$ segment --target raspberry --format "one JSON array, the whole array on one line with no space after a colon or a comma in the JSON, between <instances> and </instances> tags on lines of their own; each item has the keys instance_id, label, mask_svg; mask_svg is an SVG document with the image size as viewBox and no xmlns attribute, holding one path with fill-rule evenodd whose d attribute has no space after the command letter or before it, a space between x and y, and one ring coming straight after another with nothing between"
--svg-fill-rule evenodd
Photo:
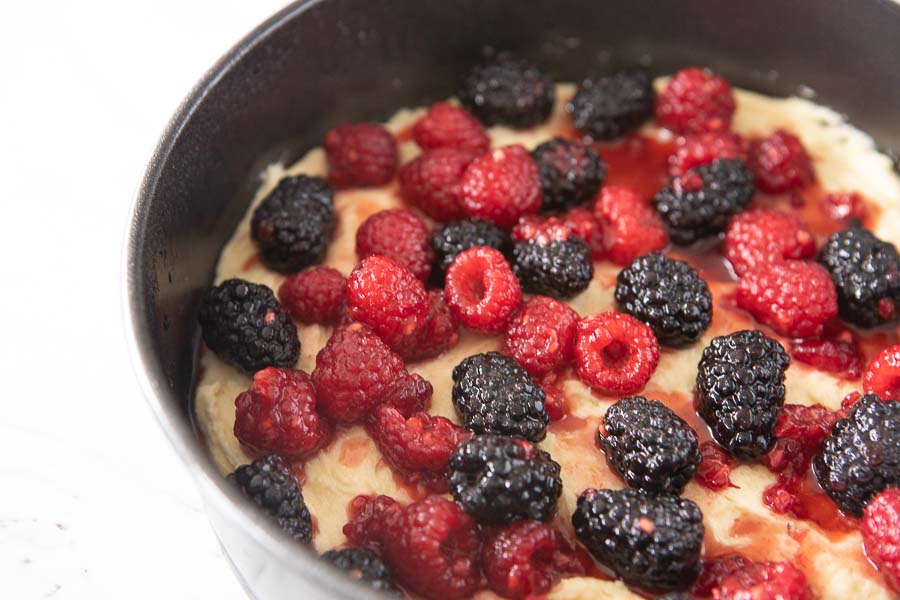
<instances>
[{"instance_id":1,"label":"raspberry","mask_svg":"<svg viewBox=\"0 0 900 600\"><path fill-rule=\"evenodd\" d=\"M459 446L451 455L449 461L450 492L466 512L482 523L508 523L521 518L544 522L553 515L562 489L559 464L554 461L547 452L538 449L529 441L503 435L481 434Z\"/></svg>"},{"instance_id":2,"label":"raspberry","mask_svg":"<svg viewBox=\"0 0 900 600\"><path fill-rule=\"evenodd\" d=\"M524 291L534 294L543 294L559 298L570 298L584 291L591 282L594 272L589 250L585 242L580 238L570 234L568 239L551 241L543 243L538 239L516 243L513 249L513 259L512 268Z\"/></svg>"},{"instance_id":3,"label":"raspberry","mask_svg":"<svg viewBox=\"0 0 900 600\"><path fill-rule=\"evenodd\" d=\"M840 417L839 413L830 411L820 405L805 406L785 403L780 413L774 431L776 438L775 444L765 458L766 465L771 471L791 477L796 476L804 476L822 441L827 437Z\"/></svg>"},{"instance_id":4,"label":"raspberry","mask_svg":"<svg viewBox=\"0 0 900 600\"><path fill-rule=\"evenodd\" d=\"M409 362L423 360L437 356L454 346L459 338L457 321L444 299L444 293L440 290L430 290L428 294L428 312L423 321L410 334L405 334L396 340L393 349Z\"/></svg>"},{"instance_id":5,"label":"raspberry","mask_svg":"<svg viewBox=\"0 0 900 600\"><path fill-rule=\"evenodd\" d=\"M713 600L813 600L813 595L802 572L788 562L769 562L765 563L752 563L724 578L720 586L713 590Z\"/></svg>"},{"instance_id":6,"label":"raspberry","mask_svg":"<svg viewBox=\"0 0 900 600\"><path fill-rule=\"evenodd\" d=\"M566 240L575 235L572 229L563 224L557 217L544 218L538 215L527 215L522 217L512 229L510 234L514 242L528 241L535 240L543 244L547 244L553 241L559 241Z\"/></svg>"},{"instance_id":7,"label":"raspberry","mask_svg":"<svg viewBox=\"0 0 900 600\"><path fill-rule=\"evenodd\" d=\"M335 269L327 267L318 267L287 277L278 289L278 296L288 314L295 320L305 324L332 325L338 321L342 305L346 302L347 281L345 277Z\"/></svg>"},{"instance_id":8,"label":"raspberry","mask_svg":"<svg viewBox=\"0 0 900 600\"><path fill-rule=\"evenodd\" d=\"M861 530L867 555L878 568L894 591L900 593L900 488L889 488L878 494L869 504L865 510L861 526Z\"/></svg>"},{"instance_id":9,"label":"raspberry","mask_svg":"<svg viewBox=\"0 0 900 600\"><path fill-rule=\"evenodd\" d=\"M440 273L440 283L439 288L443 286L445 273L460 252L479 246L486 246L500 251L505 254L509 245L509 236L503 230L492 224L481 220L470 219L449 223L439 230L434 232L432 238L432 247L436 256L435 271Z\"/></svg>"},{"instance_id":10,"label":"raspberry","mask_svg":"<svg viewBox=\"0 0 900 600\"><path fill-rule=\"evenodd\" d=\"M505 125L516 128L528 128L547 120L554 104L555 91L552 79L532 64L506 53L502 53L492 59L472 68L464 80L459 94L460 102L486 125Z\"/></svg>"},{"instance_id":11,"label":"raspberry","mask_svg":"<svg viewBox=\"0 0 900 600\"><path fill-rule=\"evenodd\" d=\"M469 113L463 109L446 102L439 102L432 105L424 116L415 123L412 132L413 139L425 151L443 147L451 147L481 153L486 151L490 145L490 141L484 127Z\"/></svg>"},{"instance_id":12,"label":"raspberry","mask_svg":"<svg viewBox=\"0 0 900 600\"><path fill-rule=\"evenodd\" d=\"M423 411L426 405L432 396L433 390L432 384L419 375L406 373L399 376L393 386L383 398L383 403L396 409L404 416L409 416L416 412Z\"/></svg>"},{"instance_id":13,"label":"raspberry","mask_svg":"<svg viewBox=\"0 0 900 600\"><path fill-rule=\"evenodd\" d=\"M335 227L336 219L332 192L323 178L300 176L283 178L269 195L265 197L254 211L251 221L251 236L259 251L263 261L269 268L284 274L294 273L323 260Z\"/></svg>"},{"instance_id":14,"label":"raspberry","mask_svg":"<svg viewBox=\"0 0 900 600\"><path fill-rule=\"evenodd\" d=\"M324 145L328 164L328 180L336 188L379 186L387 184L393 178L398 162L398 152L396 143L392 135L381 126L369 123L341 125L329 131L326 136Z\"/></svg>"},{"instance_id":15,"label":"raspberry","mask_svg":"<svg viewBox=\"0 0 900 600\"><path fill-rule=\"evenodd\" d=\"M691 592L696 596L702 598L711 597L714 589L718 588L726 577L752 564L750 560L739 554L726 554L702 560L700 575L691 588Z\"/></svg>"},{"instance_id":16,"label":"raspberry","mask_svg":"<svg viewBox=\"0 0 900 600\"><path fill-rule=\"evenodd\" d=\"M443 417L429 415L424 412L417 412L406 418L394 407L383 405L376 409L370 429L371 435L382 454L389 464L410 476L413 482L422 481L434 491L446 491L446 481L447 465L451 454L461 443L470 438L472 434Z\"/></svg>"},{"instance_id":17,"label":"raspberry","mask_svg":"<svg viewBox=\"0 0 900 600\"><path fill-rule=\"evenodd\" d=\"M543 194L542 209L546 211L562 211L586 202L594 197L605 176L606 166L595 149L589 146L559 138L554 138L537 146L531 153L538 168Z\"/></svg>"},{"instance_id":18,"label":"raspberry","mask_svg":"<svg viewBox=\"0 0 900 600\"><path fill-rule=\"evenodd\" d=\"M584 575L585 570L578 557L576 548L556 529L547 524L530 521L518 521L489 532L482 545L481 562L489 588L506 598L521 599L542 595L549 591L556 581L563 577Z\"/></svg>"},{"instance_id":19,"label":"raspberry","mask_svg":"<svg viewBox=\"0 0 900 600\"><path fill-rule=\"evenodd\" d=\"M770 193L780 193L803 187L813 182L815 176L810 158L800 140L795 136L779 128L770 137L751 141L747 163L756 178L756 183L760 190Z\"/></svg>"},{"instance_id":20,"label":"raspberry","mask_svg":"<svg viewBox=\"0 0 900 600\"><path fill-rule=\"evenodd\" d=\"M669 173L674 176L682 175L692 168L702 165L709 164L720 158L734 158L745 160L746 154L743 141L737 134L723 131L713 131L693 135L681 136L677 137L675 152L668 157Z\"/></svg>"},{"instance_id":21,"label":"raspberry","mask_svg":"<svg viewBox=\"0 0 900 600\"><path fill-rule=\"evenodd\" d=\"M411 211L403 209L391 209L378 212L367 218L357 229L356 240L356 253L360 260L373 255L381 255L392 259L408 269L420 280L427 280L431 270L431 264L434 257L430 245L430 232L427 224L417 215Z\"/></svg>"},{"instance_id":22,"label":"raspberry","mask_svg":"<svg viewBox=\"0 0 900 600\"><path fill-rule=\"evenodd\" d=\"M382 547L382 536L386 527L387 517L401 510L401 508L393 498L384 495L374 496L358 495L348 505L348 522L343 526L342 530L351 544L378 549Z\"/></svg>"},{"instance_id":23,"label":"raspberry","mask_svg":"<svg viewBox=\"0 0 900 600\"><path fill-rule=\"evenodd\" d=\"M836 374L848 379L857 379L862 372L863 357L859 347L852 335L848 335L846 339L814 339L795 341L792 346L791 357L797 361L814 367L820 370Z\"/></svg>"},{"instance_id":24,"label":"raspberry","mask_svg":"<svg viewBox=\"0 0 900 600\"><path fill-rule=\"evenodd\" d=\"M579 87L573 99L567 104L566 109L571 116L574 126L579 132L596 140L609 140L616 139L637 128L652 115L655 96L650 75L642 69L627 69L608 76L585 80Z\"/></svg>"},{"instance_id":25,"label":"raspberry","mask_svg":"<svg viewBox=\"0 0 900 600\"><path fill-rule=\"evenodd\" d=\"M648 326L627 314L611 311L584 317L577 323L574 353L574 364L579 378L590 387L609 394L630 394L638 392L646 385L659 362L659 344L654 334Z\"/></svg>"},{"instance_id":26,"label":"raspberry","mask_svg":"<svg viewBox=\"0 0 900 600\"><path fill-rule=\"evenodd\" d=\"M339 569L347 572L348 576L357 581L365 582L368 587L377 591L388 593L395 596L399 595L399 591L393 583L390 572L377 554L370 549L349 547L338 550L331 550L322 555L322 559L330 563Z\"/></svg>"},{"instance_id":27,"label":"raspberry","mask_svg":"<svg viewBox=\"0 0 900 600\"><path fill-rule=\"evenodd\" d=\"M229 279L209 289L202 301L198 317L205 343L220 358L239 367L249 373L271 366L282 367L293 367L297 361L301 346L295 326L276 299L270 288L240 279Z\"/></svg>"},{"instance_id":28,"label":"raspberry","mask_svg":"<svg viewBox=\"0 0 900 600\"><path fill-rule=\"evenodd\" d=\"M737 305L751 313L756 320L772 328L776 333L795 338L813 337L821 334L826 322L838 315L837 294L828 272L818 263L792 260L777 264L760 267L746 273L740 281L736 295Z\"/></svg>"},{"instance_id":29,"label":"raspberry","mask_svg":"<svg viewBox=\"0 0 900 600\"><path fill-rule=\"evenodd\" d=\"M605 253L608 259L617 264L627 265L639 256L662 249L668 244L668 236L660 218L648 205L647 201L636 192L624 186L610 185L602 189L595 206L595 214L603 229Z\"/></svg>"},{"instance_id":30,"label":"raspberry","mask_svg":"<svg viewBox=\"0 0 900 600\"><path fill-rule=\"evenodd\" d=\"M511 356L533 376L542 376L566 364L571 358L573 350L575 334L575 325L579 317L577 313L565 303L545 296L535 296L525 302L522 308L511 320L505 335L504 346L505 352Z\"/></svg>"},{"instance_id":31,"label":"raspberry","mask_svg":"<svg viewBox=\"0 0 900 600\"><path fill-rule=\"evenodd\" d=\"M348 283L348 304L351 317L368 325L391 347L395 348L399 342L422 326L428 312L428 298L423 284L406 268L390 258L376 255L364 259L351 273Z\"/></svg>"},{"instance_id":32,"label":"raspberry","mask_svg":"<svg viewBox=\"0 0 900 600\"><path fill-rule=\"evenodd\" d=\"M655 117L658 124L677 133L695 133L729 129L736 106L731 87L726 80L706 70L696 67L690 67L677 72L667 84L658 97L655 108Z\"/></svg>"},{"instance_id":33,"label":"raspberry","mask_svg":"<svg viewBox=\"0 0 900 600\"><path fill-rule=\"evenodd\" d=\"M849 223L852 219L863 220L867 215L867 209L864 198L860 194L853 192L840 192L836 193L830 193L826 195L822 202L825 208L832 219Z\"/></svg>"},{"instance_id":34,"label":"raspberry","mask_svg":"<svg viewBox=\"0 0 900 600\"><path fill-rule=\"evenodd\" d=\"M742 276L751 269L768 266L786 259L808 259L815 255L816 249L814 237L801 220L794 216L780 211L754 209L743 212L732 219L726 230L724 244L724 253L736 274Z\"/></svg>"},{"instance_id":35,"label":"raspberry","mask_svg":"<svg viewBox=\"0 0 900 600\"><path fill-rule=\"evenodd\" d=\"M398 174L402 196L404 200L421 210L430 217L442 223L464 217L461 196L462 192L461 183L463 174L468 166L477 155L471 151L448 147L428 151L401 167Z\"/></svg>"},{"instance_id":36,"label":"raspberry","mask_svg":"<svg viewBox=\"0 0 900 600\"><path fill-rule=\"evenodd\" d=\"M495 249L486 247L475 247L458 254L449 268L446 275L445 298L451 310L462 325L479 331L498 332L504 329L509 318L518 307L521 300L521 290L517 279L503 255Z\"/></svg>"},{"instance_id":37,"label":"raspberry","mask_svg":"<svg viewBox=\"0 0 900 600\"><path fill-rule=\"evenodd\" d=\"M869 364L863 376L863 388L866 394L877 394L882 398L900 400L900 345L893 345L881 351Z\"/></svg>"},{"instance_id":38,"label":"raspberry","mask_svg":"<svg viewBox=\"0 0 900 600\"><path fill-rule=\"evenodd\" d=\"M255 373L250 388L235 399L236 412L234 434L243 446L252 450L256 454L277 454L289 459L299 459L314 452L324 446L330 438L332 428L316 412L316 395L308 375L302 371L269 367Z\"/></svg>"},{"instance_id":39,"label":"raspberry","mask_svg":"<svg viewBox=\"0 0 900 600\"><path fill-rule=\"evenodd\" d=\"M735 487L730 480L730 473L734 464L734 459L723 450L718 444L711 440L700 444L701 461L697 469L696 478L699 483L709 489L716 490L728 487Z\"/></svg>"},{"instance_id":40,"label":"raspberry","mask_svg":"<svg viewBox=\"0 0 900 600\"><path fill-rule=\"evenodd\" d=\"M494 223L501 227L512 227L522 215L538 212L541 206L542 196L541 183L537 167L528 152L521 146L507 146L489 151L472 161L464 172L461 182L463 211L470 217L480 218Z\"/></svg>"},{"instance_id":41,"label":"raspberry","mask_svg":"<svg viewBox=\"0 0 900 600\"><path fill-rule=\"evenodd\" d=\"M571 209L559 216L559 221L576 235L584 240L587 244L591 253L591 257L595 260L602 260L606 255L606 250L603 227L591 211L586 208L577 207Z\"/></svg>"}]
</instances>

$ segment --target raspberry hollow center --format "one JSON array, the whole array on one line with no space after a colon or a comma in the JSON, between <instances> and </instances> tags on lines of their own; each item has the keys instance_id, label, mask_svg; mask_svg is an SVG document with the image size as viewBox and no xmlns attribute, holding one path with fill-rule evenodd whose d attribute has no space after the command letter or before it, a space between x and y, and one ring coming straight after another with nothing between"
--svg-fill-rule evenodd
<instances>
[{"instance_id":1,"label":"raspberry hollow center","mask_svg":"<svg viewBox=\"0 0 900 600\"><path fill-rule=\"evenodd\" d=\"M629 361L630 355L630 348L628 344L620 340L613 340L601 350L601 357L606 367L612 369L619 369L624 368Z\"/></svg>"}]
</instances>

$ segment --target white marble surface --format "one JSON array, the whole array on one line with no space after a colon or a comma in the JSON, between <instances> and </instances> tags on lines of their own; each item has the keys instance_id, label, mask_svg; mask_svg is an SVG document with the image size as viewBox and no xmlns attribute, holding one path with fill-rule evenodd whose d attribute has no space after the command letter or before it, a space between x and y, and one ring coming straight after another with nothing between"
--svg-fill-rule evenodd
<instances>
[{"instance_id":1,"label":"white marble surface","mask_svg":"<svg viewBox=\"0 0 900 600\"><path fill-rule=\"evenodd\" d=\"M0 375L0 597L12 599L69 598L239 599L244 597L210 529L193 484L155 422L136 385L124 347L119 290L121 252L128 210L143 168L169 116L202 73L241 36L284 4L284 0L60 0L0 2L0 203L3 227L0 236Z\"/></svg>"}]
</instances>

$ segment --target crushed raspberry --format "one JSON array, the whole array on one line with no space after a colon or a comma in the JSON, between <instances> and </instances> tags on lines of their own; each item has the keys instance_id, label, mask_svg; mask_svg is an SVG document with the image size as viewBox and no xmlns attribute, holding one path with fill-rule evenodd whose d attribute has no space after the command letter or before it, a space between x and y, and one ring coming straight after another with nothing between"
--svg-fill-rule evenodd
<instances>
[{"instance_id":1,"label":"crushed raspberry","mask_svg":"<svg viewBox=\"0 0 900 600\"><path fill-rule=\"evenodd\" d=\"M792 260L755 269L745 274L738 286L736 296L737 305L751 313L756 320L768 326L781 335L801 338L821 335L826 322L838 315L837 293L830 275L825 268L816 263Z\"/></svg>"},{"instance_id":2,"label":"crushed raspberry","mask_svg":"<svg viewBox=\"0 0 900 600\"><path fill-rule=\"evenodd\" d=\"M579 207L575 207L564 213L559 218L560 222L578 236L585 240L591 252L591 255L594 260L600 260L605 257L606 249L604 237L603 228L591 211L585 208Z\"/></svg>"},{"instance_id":3,"label":"crushed raspberry","mask_svg":"<svg viewBox=\"0 0 900 600\"><path fill-rule=\"evenodd\" d=\"M391 209L378 212L367 218L357 229L356 240L356 253L360 260L373 255L381 255L390 258L409 269L416 277L424 281L429 277L434 256L430 243L430 232L428 226L423 219L413 212L405 209Z\"/></svg>"},{"instance_id":4,"label":"crushed raspberry","mask_svg":"<svg viewBox=\"0 0 900 600\"><path fill-rule=\"evenodd\" d=\"M900 345L893 345L881 351L868 365L863 376L863 388L866 393L873 393L879 395L883 400L894 399L900 400Z\"/></svg>"},{"instance_id":5,"label":"crushed raspberry","mask_svg":"<svg viewBox=\"0 0 900 600\"><path fill-rule=\"evenodd\" d=\"M841 411L849 411L852 406L863 396L858 392L851 392L842 399L841 406Z\"/></svg>"},{"instance_id":6,"label":"crushed raspberry","mask_svg":"<svg viewBox=\"0 0 900 600\"><path fill-rule=\"evenodd\" d=\"M462 176L468 166L477 155L471 151L447 147L428 151L401 167L398 175L402 197L405 201L421 210L430 217L440 222L447 222L463 218L465 214L462 207L461 186Z\"/></svg>"},{"instance_id":7,"label":"crushed raspberry","mask_svg":"<svg viewBox=\"0 0 900 600\"><path fill-rule=\"evenodd\" d=\"M720 586L713 590L713 599L720 600L813 600L813 595L802 572L788 562L768 562L766 563L752 563L724 578Z\"/></svg>"},{"instance_id":8,"label":"crushed raspberry","mask_svg":"<svg viewBox=\"0 0 900 600\"><path fill-rule=\"evenodd\" d=\"M324 145L328 164L328 179L330 184L336 188L379 186L387 184L393 177L397 167L398 157L397 145L392 135L381 126L369 123L341 125L329 131L326 136Z\"/></svg>"},{"instance_id":9,"label":"crushed raspberry","mask_svg":"<svg viewBox=\"0 0 900 600\"><path fill-rule=\"evenodd\" d=\"M328 267L316 267L287 277L278 289L278 296L285 309L293 319L305 324L314 324L331 325L339 320L342 306L346 300L347 280L339 271Z\"/></svg>"},{"instance_id":10,"label":"crushed raspberry","mask_svg":"<svg viewBox=\"0 0 900 600\"><path fill-rule=\"evenodd\" d=\"M668 159L669 173L674 176L681 176L694 167L713 163L716 159L737 158L744 160L746 156L743 140L736 134L724 130L677 137L675 151Z\"/></svg>"},{"instance_id":11,"label":"crushed raspberry","mask_svg":"<svg viewBox=\"0 0 900 600\"><path fill-rule=\"evenodd\" d=\"M712 596L714 589L719 587L725 578L742 569L752 564L750 560L739 554L726 554L702 560L700 575L691 588L691 594L703 598Z\"/></svg>"},{"instance_id":12,"label":"crushed raspberry","mask_svg":"<svg viewBox=\"0 0 900 600\"><path fill-rule=\"evenodd\" d=\"M501 252L492 248L482 246L469 249L457 255L447 272L445 288L445 299L451 310L461 324L475 330L491 332L498 332L504 329L508 320L518 307L521 300L521 291L518 280Z\"/></svg>"},{"instance_id":13,"label":"crushed raspberry","mask_svg":"<svg viewBox=\"0 0 900 600\"><path fill-rule=\"evenodd\" d=\"M432 395L433 391L432 385L419 374L407 373L399 376L390 390L383 398L382 403L396 409L405 417L417 412L425 410L426 406Z\"/></svg>"},{"instance_id":14,"label":"crushed raspberry","mask_svg":"<svg viewBox=\"0 0 900 600\"><path fill-rule=\"evenodd\" d=\"M331 427L316 411L316 394L307 374L298 370L269 367L255 373L249 389L238 396L235 401L236 411L234 433L241 444L255 455L276 454L288 459L301 459L323 447L331 437Z\"/></svg>"},{"instance_id":15,"label":"crushed raspberry","mask_svg":"<svg viewBox=\"0 0 900 600\"><path fill-rule=\"evenodd\" d=\"M737 275L741 276L751 269L775 263L787 259L811 259L817 251L814 237L801 220L794 216L780 211L755 209L743 212L731 220L726 231L724 243L724 253Z\"/></svg>"},{"instance_id":16,"label":"crushed raspberry","mask_svg":"<svg viewBox=\"0 0 900 600\"><path fill-rule=\"evenodd\" d=\"M348 505L348 522L343 526L342 530L352 545L378 549L381 545L382 535L386 520L386 516L401 509L394 499L384 495L374 496L358 495Z\"/></svg>"},{"instance_id":17,"label":"crushed raspberry","mask_svg":"<svg viewBox=\"0 0 900 600\"><path fill-rule=\"evenodd\" d=\"M737 487L730 481L730 473L735 463L735 459L728 454L717 444L712 440L704 442L700 445L701 461L696 473L696 478L699 483L708 489L717 490L729 487Z\"/></svg>"},{"instance_id":18,"label":"crushed raspberry","mask_svg":"<svg viewBox=\"0 0 900 600\"><path fill-rule=\"evenodd\" d=\"M402 356L408 362L423 360L437 356L454 346L459 338L457 321L446 302L444 298L444 293L440 290L430 290L428 294L428 313L418 326L411 332L396 339L392 348Z\"/></svg>"},{"instance_id":19,"label":"crushed raspberry","mask_svg":"<svg viewBox=\"0 0 900 600\"><path fill-rule=\"evenodd\" d=\"M639 392L647 383L658 365L660 354L658 342L650 327L627 314L611 311L584 317L577 323L574 353L574 364L579 378L590 387L609 394L627 394Z\"/></svg>"},{"instance_id":20,"label":"crushed raspberry","mask_svg":"<svg viewBox=\"0 0 900 600\"><path fill-rule=\"evenodd\" d=\"M546 397L545 406L547 412L550 417L551 421L558 421L564 418L568 414L569 410L568 404L564 390L557 384L557 377L555 373L550 373L541 380L540 385L544 389Z\"/></svg>"},{"instance_id":21,"label":"crushed raspberry","mask_svg":"<svg viewBox=\"0 0 900 600\"><path fill-rule=\"evenodd\" d=\"M482 546L481 561L488 585L491 589L505 598L518 599L544 594L562 577L583 575L585 571L574 546L564 538L562 534L550 525L533 521L518 521L495 529L487 535Z\"/></svg>"},{"instance_id":22,"label":"crushed raspberry","mask_svg":"<svg viewBox=\"0 0 900 600\"><path fill-rule=\"evenodd\" d=\"M801 363L809 365L823 371L832 373L848 379L856 379L862 374L863 355L854 337L848 331L846 336L840 338L812 339L797 341L792 344L791 357Z\"/></svg>"},{"instance_id":23,"label":"crushed raspberry","mask_svg":"<svg viewBox=\"0 0 900 600\"><path fill-rule=\"evenodd\" d=\"M646 199L636 192L624 186L610 185L602 188L594 208L594 212L602 227L605 250L604 253L609 260L619 265L628 265L637 257L664 248L668 243L668 235L658 215L649 205Z\"/></svg>"},{"instance_id":24,"label":"crushed raspberry","mask_svg":"<svg viewBox=\"0 0 900 600\"><path fill-rule=\"evenodd\" d=\"M815 178L811 160L799 138L779 128L769 137L751 141L748 155L747 166L754 174L757 186L760 190L770 193L779 193L801 188L813 182Z\"/></svg>"},{"instance_id":25,"label":"crushed raspberry","mask_svg":"<svg viewBox=\"0 0 900 600\"><path fill-rule=\"evenodd\" d=\"M511 320L505 334L505 351L534 376L542 376L564 365L571 359L575 335L575 325L579 317L573 309L563 302L544 296L535 296L525 302L520 311Z\"/></svg>"},{"instance_id":26,"label":"crushed raspberry","mask_svg":"<svg viewBox=\"0 0 900 600\"><path fill-rule=\"evenodd\" d=\"M528 151L521 146L507 146L489 151L474 160L467 168L462 179L462 202L464 211L469 217L485 219L501 227L512 227L522 215L537 213L541 206L542 190L537 167Z\"/></svg>"},{"instance_id":27,"label":"crushed raspberry","mask_svg":"<svg viewBox=\"0 0 900 600\"><path fill-rule=\"evenodd\" d=\"M832 219L839 221L848 222L854 219L862 220L866 218L867 214L867 210L865 202L863 198L860 194L853 192L841 192L837 193L828 193L822 201L826 211Z\"/></svg>"},{"instance_id":28,"label":"crushed raspberry","mask_svg":"<svg viewBox=\"0 0 900 600\"><path fill-rule=\"evenodd\" d=\"M889 585L896 593L900 594L900 488L888 488L875 496L866 507L862 520L861 529L867 556L877 567Z\"/></svg>"},{"instance_id":29,"label":"crushed raspberry","mask_svg":"<svg viewBox=\"0 0 900 600\"><path fill-rule=\"evenodd\" d=\"M736 106L731 87L726 80L704 69L692 67L678 71L672 78L658 96L655 108L655 118L658 124L677 133L696 133L729 129Z\"/></svg>"},{"instance_id":30,"label":"crushed raspberry","mask_svg":"<svg viewBox=\"0 0 900 600\"><path fill-rule=\"evenodd\" d=\"M446 472L450 454L461 444L472 436L471 432L454 424L444 417L430 415L424 412L417 412L406 418L395 408L382 404L375 412L370 428L371 435L385 459L395 468L410 476L410 480L415 483L421 482L436 492L446 492Z\"/></svg>"},{"instance_id":31,"label":"crushed raspberry","mask_svg":"<svg viewBox=\"0 0 900 600\"><path fill-rule=\"evenodd\" d=\"M520 218L511 231L511 236L514 241L523 241L536 240L542 244L569 239L574 233L571 229L562 223L555 217L544 218L538 215L527 215Z\"/></svg>"},{"instance_id":32,"label":"crushed raspberry","mask_svg":"<svg viewBox=\"0 0 900 600\"><path fill-rule=\"evenodd\" d=\"M478 120L468 112L461 108L446 102L439 102L432 105L424 116L415 123L412 132L413 139L424 151L444 147L452 147L481 153L486 151L490 145L490 141L484 128Z\"/></svg>"}]
</instances>

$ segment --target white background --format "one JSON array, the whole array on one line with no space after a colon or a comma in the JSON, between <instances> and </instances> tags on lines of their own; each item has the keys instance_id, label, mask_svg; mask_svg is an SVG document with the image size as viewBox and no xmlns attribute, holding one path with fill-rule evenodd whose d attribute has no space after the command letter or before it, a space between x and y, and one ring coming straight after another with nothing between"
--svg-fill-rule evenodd
<instances>
[{"instance_id":1,"label":"white background","mask_svg":"<svg viewBox=\"0 0 900 600\"><path fill-rule=\"evenodd\" d=\"M138 389L124 347L120 300L120 262L128 211L144 167L167 120L196 81L238 39L284 4L283 0L72 0L0 2L0 331L0 596L10 599L69 598L239 599L244 597L210 529L193 484L155 422Z\"/></svg>"}]
</instances>

